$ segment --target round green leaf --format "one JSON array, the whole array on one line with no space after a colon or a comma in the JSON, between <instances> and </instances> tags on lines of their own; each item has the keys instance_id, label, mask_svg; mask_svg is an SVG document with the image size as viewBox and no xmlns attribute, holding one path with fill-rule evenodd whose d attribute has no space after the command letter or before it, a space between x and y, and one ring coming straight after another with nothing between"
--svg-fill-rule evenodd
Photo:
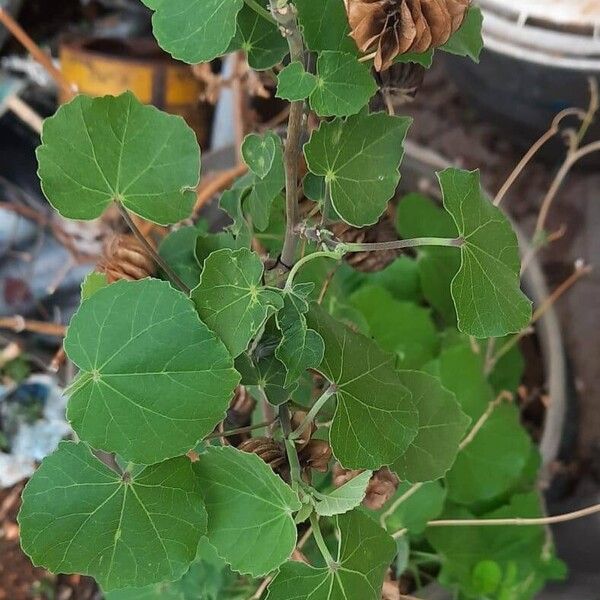
<instances>
[{"instance_id":1,"label":"round green leaf","mask_svg":"<svg viewBox=\"0 0 600 600\"><path fill-rule=\"evenodd\" d=\"M349 224L359 227L375 223L384 211L388 202L393 196L400 178L399 167L404 154L403 145L411 119L391 116L383 113L368 114L361 113L344 120L336 119L329 122L323 122L318 129L312 133L310 141L303 147L309 169L314 175L324 176L330 187L332 204L339 216Z\"/></svg>"},{"instance_id":2,"label":"round green leaf","mask_svg":"<svg viewBox=\"0 0 600 600\"><path fill-rule=\"evenodd\" d=\"M199 439L211 432L224 415L239 379L227 350L199 319L190 300L165 282L149 279L135 282L120 281L98 291L80 307L71 322L65 342L65 349L69 358L82 370L69 392L68 418L78 435L94 447L117 453L134 463L149 464L183 454L197 443Z\"/></svg>"},{"instance_id":3,"label":"round green leaf","mask_svg":"<svg viewBox=\"0 0 600 600\"><path fill-rule=\"evenodd\" d=\"M190 64L195 64L210 61L226 52L236 32L236 17L244 5L244 0L143 0L147 6L155 11L152 21L154 34L161 47L175 58Z\"/></svg>"},{"instance_id":4,"label":"round green leaf","mask_svg":"<svg viewBox=\"0 0 600 600\"><path fill-rule=\"evenodd\" d=\"M270 467L255 454L245 453L231 447L211 447L203 454L195 465L202 486L205 504L208 515L208 538L219 554L234 570L257 577L276 569L289 558L296 544L297 534L292 514L302 507L296 493L274 473Z\"/></svg>"},{"instance_id":5,"label":"round green leaf","mask_svg":"<svg viewBox=\"0 0 600 600\"><path fill-rule=\"evenodd\" d=\"M180 117L166 114L153 107L141 104L129 91L118 97L91 98L81 95L59 109L55 115L45 121L42 136L42 144L37 151L42 189L50 202L63 217L87 220L98 218L112 201L118 201L135 213L153 222L165 225L185 219L190 215L195 201L200 169L200 153L195 134Z\"/></svg>"},{"instance_id":6,"label":"round green leaf","mask_svg":"<svg viewBox=\"0 0 600 600\"><path fill-rule=\"evenodd\" d=\"M276 97L284 99L291 102L305 99L312 93L316 86L316 77L310 73L306 72L301 62L295 61L286 66L278 75L278 81Z\"/></svg>"},{"instance_id":7,"label":"round green leaf","mask_svg":"<svg viewBox=\"0 0 600 600\"><path fill-rule=\"evenodd\" d=\"M131 586L138 587L181 577L195 557L199 540L206 527L206 514L192 464L187 458L177 458L145 468L134 476L121 476L98 460L84 443L62 442L54 453L46 458L25 488L19 519L22 546L35 565L42 566L55 573L78 573L92 576L107 590Z\"/></svg>"},{"instance_id":8,"label":"round green leaf","mask_svg":"<svg viewBox=\"0 0 600 600\"><path fill-rule=\"evenodd\" d=\"M257 134L250 134L245 137L242 146L242 153L244 161L252 172L262 180L272 168L276 153L277 147L275 139L272 135L268 134L262 136Z\"/></svg>"}]
</instances>

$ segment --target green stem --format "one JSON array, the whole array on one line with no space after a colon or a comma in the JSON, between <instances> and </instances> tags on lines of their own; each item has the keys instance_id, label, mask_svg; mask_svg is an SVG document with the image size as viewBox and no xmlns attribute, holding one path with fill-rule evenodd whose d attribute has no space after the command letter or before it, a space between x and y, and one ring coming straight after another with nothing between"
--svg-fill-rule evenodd
<instances>
[{"instance_id":1,"label":"green stem","mask_svg":"<svg viewBox=\"0 0 600 600\"><path fill-rule=\"evenodd\" d=\"M144 247L153 260L163 271L168 278L183 292L188 296L191 291L190 289L156 251L154 248L137 227L126 208L118 201L116 204L123 219L135 237Z\"/></svg>"},{"instance_id":2,"label":"green stem","mask_svg":"<svg viewBox=\"0 0 600 600\"><path fill-rule=\"evenodd\" d=\"M301 483L301 469L296 446L293 440L289 439L291 432L291 423L290 412L287 404L284 404L279 407L279 419L284 438L284 442L289 465L292 488L297 490Z\"/></svg>"},{"instance_id":3,"label":"green stem","mask_svg":"<svg viewBox=\"0 0 600 600\"><path fill-rule=\"evenodd\" d=\"M284 291L289 293L292 290L294 278L302 267L312 260L319 258L330 258L336 260L340 260L343 256L344 252L337 249L332 251L323 251L315 252L304 257L297 262L290 271L285 286Z\"/></svg>"},{"instance_id":4,"label":"green stem","mask_svg":"<svg viewBox=\"0 0 600 600\"><path fill-rule=\"evenodd\" d=\"M290 440L294 440L298 439L314 420L316 416L323 407L329 398L331 398L337 391L335 384L330 384L328 387L313 405L308 413L297 429L290 433L289 438Z\"/></svg>"},{"instance_id":5,"label":"green stem","mask_svg":"<svg viewBox=\"0 0 600 600\"><path fill-rule=\"evenodd\" d=\"M244 0L245 4L255 12L262 17L272 23L277 24L277 22L268 10L262 6L255 0Z\"/></svg>"},{"instance_id":6,"label":"green stem","mask_svg":"<svg viewBox=\"0 0 600 600\"><path fill-rule=\"evenodd\" d=\"M387 520L390 516L394 514L401 504L402 504L416 493L425 484L421 483L417 483L412 486L391 505L381 516L380 519L381 526L385 529L387 529Z\"/></svg>"},{"instance_id":7,"label":"green stem","mask_svg":"<svg viewBox=\"0 0 600 600\"><path fill-rule=\"evenodd\" d=\"M335 248L347 253L393 250L411 248L422 246L462 247L465 242L463 238L446 238L424 237L402 240L398 240L386 242L370 243L339 243Z\"/></svg>"},{"instance_id":8,"label":"green stem","mask_svg":"<svg viewBox=\"0 0 600 600\"><path fill-rule=\"evenodd\" d=\"M333 558L326 544L324 539L320 528L318 516L313 512L310 517L310 522L312 527L313 533L314 538L320 552L328 567L336 566L336 562Z\"/></svg>"}]
</instances>

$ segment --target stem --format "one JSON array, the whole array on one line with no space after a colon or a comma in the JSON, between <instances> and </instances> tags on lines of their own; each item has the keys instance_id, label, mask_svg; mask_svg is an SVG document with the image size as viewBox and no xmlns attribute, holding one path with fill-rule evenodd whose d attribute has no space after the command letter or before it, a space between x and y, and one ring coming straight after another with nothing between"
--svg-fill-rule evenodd
<instances>
[{"instance_id":1,"label":"stem","mask_svg":"<svg viewBox=\"0 0 600 600\"><path fill-rule=\"evenodd\" d=\"M240 434L247 433L255 430L264 428L269 427L274 424L277 420L277 418L261 423L249 426L242 427L222 432L214 432L206 436L205 436L204 440L216 439L234 436Z\"/></svg>"},{"instance_id":2,"label":"stem","mask_svg":"<svg viewBox=\"0 0 600 600\"><path fill-rule=\"evenodd\" d=\"M277 24L277 22L269 11L258 3L256 0L244 0L245 4L255 12L262 17L268 21L272 23Z\"/></svg>"},{"instance_id":3,"label":"stem","mask_svg":"<svg viewBox=\"0 0 600 600\"><path fill-rule=\"evenodd\" d=\"M297 187L298 175L298 166L302 132L304 108L304 101L291 102L284 155L286 182L286 233L280 261L285 268L290 268L295 261L298 239L297 227L298 219ZM271 12L288 42L291 62L304 60L304 43L298 25L295 7L286 0L270 0Z\"/></svg>"},{"instance_id":4,"label":"stem","mask_svg":"<svg viewBox=\"0 0 600 600\"><path fill-rule=\"evenodd\" d=\"M296 490L301 482L301 470L297 451L295 443L290 439L291 427L290 413L287 404L284 404L279 407L279 419L284 437L285 448L290 468L290 474L292 487Z\"/></svg>"},{"instance_id":5,"label":"stem","mask_svg":"<svg viewBox=\"0 0 600 600\"><path fill-rule=\"evenodd\" d=\"M600 504L597 504L577 511L549 517L531 518L484 519L446 520L437 520L431 521L426 525L430 527L457 526L520 526L543 525L549 525L572 521L599 513L600 513Z\"/></svg>"},{"instance_id":6,"label":"stem","mask_svg":"<svg viewBox=\"0 0 600 600\"><path fill-rule=\"evenodd\" d=\"M490 402L486 410L468 434L463 440L459 446L459 451L464 450L475 438L492 415L496 409L500 406L503 401L512 401L512 395L505 391L499 394L494 400Z\"/></svg>"},{"instance_id":7,"label":"stem","mask_svg":"<svg viewBox=\"0 0 600 600\"><path fill-rule=\"evenodd\" d=\"M65 78L61 71L55 67L51 59L33 40L12 17L6 10L0 7L0 21L11 33L27 50L37 62L43 66L62 90L68 100L72 100L75 95L73 88Z\"/></svg>"},{"instance_id":8,"label":"stem","mask_svg":"<svg viewBox=\"0 0 600 600\"><path fill-rule=\"evenodd\" d=\"M423 237L404 240L398 240L386 242L370 243L340 243L335 247L340 249L344 252L365 252L393 250L426 246L460 247L465 244L464 238L447 238Z\"/></svg>"},{"instance_id":9,"label":"stem","mask_svg":"<svg viewBox=\"0 0 600 600\"><path fill-rule=\"evenodd\" d=\"M121 215L133 234L144 247L154 261L164 272L173 283L182 291L187 295L189 295L191 291L189 288L156 251L150 243L137 227L126 208L120 203L120 202L116 202Z\"/></svg>"},{"instance_id":10,"label":"stem","mask_svg":"<svg viewBox=\"0 0 600 600\"><path fill-rule=\"evenodd\" d=\"M63 325L41 321L27 320L19 315L14 315L16 316L0 318L0 329L8 329L18 333L25 331L46 335L60 337L64 337L66 334L67 328Z\"/></svg>"},{"instance_id":11,"label":"stem","mask_svg":"<svg viewBox=\"0 0 600 600\"><path fill-rule=\"evenodd\" d=\"M313 536L320 552L324 559L328 567L330 567L336 564L336 562L333 558L326 544L324 539L320 528L318 516L313 512L310 517L310 521L313 532Z\"/></svg>"},{"instance_id":12,"label":"stem","mask_svg":"<svg viewBox=\"0 0 600 600\"><path fill-rule=\"evenodd\" d=\"M323 251L315 252L304 257L297 262L292 268L288 276L284 290L286 292L290 292L293 286L293 280L303 266L314 259L321 258L330 258L336 260L340 260L343 256L343 252L337 250L331 251Z\"/></svg>"},{"instance_id":13,"label":"stem","mask_svg":"<svg viewBox=\"0 0 600 600\"><path fill-rule=\"evenodd\" d=\"M321 220L321 228L328 224L329 216L331 212L332 205L331 198L331 188L330 184L326 178L325 182L324 197L322 209Z\"/></svg>"},{"instance_id":14,"label":"stem","mask_svg":"<svg viewBox=\"0 0 600 600\"><path fill-rule=\"evenodd\" d=\"M331 383L328 387L313 405L308 413L297 429L290 433L289 438L290 440L294 440L298 439L314 420L319 411L323 408L328 399L332 397L337 391L337 386Z\"/></svg>"}]
</instances>

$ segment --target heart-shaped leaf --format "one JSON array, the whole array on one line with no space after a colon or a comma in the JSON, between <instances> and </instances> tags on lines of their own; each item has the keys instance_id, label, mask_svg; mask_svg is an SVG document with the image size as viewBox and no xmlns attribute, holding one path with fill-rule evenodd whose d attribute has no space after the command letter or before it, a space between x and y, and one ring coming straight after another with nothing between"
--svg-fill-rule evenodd
<instances>
[{"instance_id":1,"label":"heart-shaped leaf","mask_svg":"<svg viewBox=\"0 0 600 600\"><path fill-rule=\"evenodd\" d=\"M441 50L457 55L471 58L475 62L479 63L479 58L484 45L482 34L483 15L480 7L472 6L468 11L465 19L461 27L450 38L446 44L441 47Z\"/></svg>"},{"instance_id":2,"label":"heart-shaped leaf","mask_svg":"<svg viewBox=\"0 0 600 600\"><path fill-rule=\"evenodd\" d=\"M241 452L231 447L211 447L203 454L195 465L202 487L208 518L208 538L219 554L237 571L258 577L278 568L291 554L296 544L297 534L292 514L302 507L296 493L274 473L270 467L255 454ZM239 506L239 510L231 509Z\"/></svg>"},{"instance_id":3,"label":"heart-shaped leaf","mask_svg":"<svg viewBox=\"0 0 600 600\"><path fill-rule=\"evenodd\" d=\"M178 458L144 468L134 476L127 473L121 476L98 460L83 443L62 442L54 453L46 458L25 488L19 518L22 547L36 565L41 565L55 573L78 573L93 576L105 590L127 587L138 587L181 577L195 557L199 540L206 530L206 517L198 482L188 458Z\"/></svg>"},{"instance_id":4,"label":"heart-shaped leaf","mask_svg":"<svg viewBox=\"0 0 600 600\"><path fill-rule=\"evenodd\" d=\"M244 161L252 172L262 180L268 174L272 167L275 157L277 148L275 139L270 135L249 134L245 138L242 145L242 153Z\"/></svg>"},{"instance_id":5,"label":"heart-shaped leaf","mask_svg":"<svg viewBox=\"0 0 600 600\"><path fill-rule=\"evenodd\" d=\"M112 201L118 201L135 213L155 223L170 224L189 217L195 202L200 170L200 153L195 134L180 117L165 114L150 106L144 106L129 91L117 97L90 98L82 95L60 108L56 114L45 121L41 145L37 151L41 184L46 197L61 215L68 218L88 220L98 218Z\"/></svg>"},{"instance_id":6,"label":"heart-shaped leaf","mask_svg":"<svg viewBox=\"0 0 600 600\"><path fill-rule=\"evenodd\" d=\"M376 469L392 463L406 450L417 434L418 414L409 392L404 386L395 368L395 357L382 351L373 341L351 330L331 317L317 305L313 305L308 314L308 325L320 334L325 344L324 361L318 369L336 388L337 407L330 433L330 440L334 454L344 467L355 469Z\"/></svg>"},{"instance_id":7,"label":"heart-shaped leaf","mask_svg":"<svg viewBox=\"0 0 600 600\"><path fill-rule=\"evenodd\" d=\"M171 54L174 58L192 64L208 62L226 52L236 32L236 17L244 5L244 0L141 0L155 12L152 19L154 35L162 48Z\"/></svg>"},{"instance_id":8,"label":"heart-shaped leaf","mask_svg":"<svg viewBox=\"0 0 600 600\"><path fill-rule=\"evenodd\" d=\"M264 268L259 256L244 248L236 251L225 249L214 252L205 260L200 283L192 292L192 298L202 319L223 341L233 357L240 355L247 348L250 341L257 333L268 317L283 306L283 301L279 292L263 288L262 281Z\"/></svg>"},{"instance_id":9,"label":"heart-shaped leaf","mask_svg":"<svg viewBox=\"0 0 600 600\"><path fill-rule=\"evenodd\" d=\"M80 368L80 374L70 389L68 417L78 435L94 447L114 452L135 463L148 464L183 454L197 443L200 438L211 432L224 415L239 379L226 348L200 320L189 299L165 282L148 279L134 282L120 281L98 291L82 305L72 319L65 342L66 355Z\"/></svg>"},{"instance_id":10,"label":"heart-shaped leaf","mask_svg":"<svg viewBox=\"0 0 600 600\"><path fill-rule=\"evenodd\" d=\"M517 238L510 224L502 212L487 199L481 189L479 171L469 172L451 168L438 174L444 198L444 206L454 219L459 235L464 241L461 250L461 267L452 283L452 292L458 315L458 326L461 331L478 338L499 337L520 331L529 324L531 317L531 302L523 295L519 284L520 260Z\"/></svg>"},{"instance_id":11,"label":"heart-shaped leaf","mask_svg":"<svg viewBox=\"0 0 600 600\"><path fill-rule=\"evenodd\" d=\"M330 187L332 204L339 216L349 224L360 227L377 222L395 191L400 178L399 167L404 154L403 143L412 119L390 116L383 113L368 114L361 113L344 120L339 119L321 123L319 129L313 132L310 141L303 147L309 170L316 175L323 176Z\"/></svg>"},{"instance_id":12,"label":"heart-shaped leaf","mask_svg":"<svg viewBox=\"0 0 600 600\"><path fill-rule=\"evenodd\" d=\"M297 379L286 384L287 371L283 363L272 354L262 358L255 363L247 354L242 353L236 361L236 367L242 376L242 384L249 387L252 394L259 399L265 398L271 405L278 406L290 400L291 395L298 387ZM258 388L258 390L251 389Z\"/></svg>"},{"instance_id":13,"label":"heart-shaped leaf","mask_svg":"<svg viewBox=\"0 0 600 600\"><path fill-rule=\"evenodd\" d=\"M278 75L278 81L276 97L287 100L291 102L306 99L312 93L316 86L317 82L316 78L313 74L306 72L301 62L295 61L286 66Z\"/></svg>"},{"instance_id":14,"label":"heart-shaped leaf","mask_svg":"<svg viewBox=\"0 0 600 600\"><path fill-rule=\"evenodd\" d=\"M436 377L416 371L400 371L400 377L404 385L411 391L413 400L419 412L419 427L417 435L406 451L391 467L403 481L418 482L431 481L443 477L455 461L459 447L471 420L461 409L453 393L445 389Z\"/></svg>"},{"instance_id":15,"label":"heart-shaped leaf","mask_svg":"<svg viewBox=\"0 0 600 600\"><path fill-rule=\"evenodd\" d=\"M269 587L268 600L340 600L352 598L363 600L380 600L384 575L396 553L396 545L393 539L375 522L368 516L355 509L353 512L338 516L336 520L339 535L338 549L335 558L335 564L322 568L316 568L300 562L288 562L281 567L278 574Z\"/></svg>"}]
</instances>

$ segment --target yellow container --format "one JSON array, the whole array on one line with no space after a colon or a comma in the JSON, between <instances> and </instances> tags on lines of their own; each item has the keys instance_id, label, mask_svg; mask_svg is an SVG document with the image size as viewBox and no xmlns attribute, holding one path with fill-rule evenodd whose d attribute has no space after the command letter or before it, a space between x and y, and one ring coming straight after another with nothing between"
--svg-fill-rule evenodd
<instances>
[{"instance_id":1,"label":"yellow container","mask_svg":"<svg viewBox=\"0 0 600 600\"><path fill-rule=\"evenodd\" d=\"M67 40L61 44L60 53L61 69L67 80L74 83L80 92L91 96L116 95L130 89L141 102L154 105L165 111L182 116L196 132L201 146L207 145L212 114L212 105L198 101L202 91L201 83L194 77L190 67L174 60L161 50L153 40L145 38L125 40L93 38Z\"/></svg>"}]
</instances>

